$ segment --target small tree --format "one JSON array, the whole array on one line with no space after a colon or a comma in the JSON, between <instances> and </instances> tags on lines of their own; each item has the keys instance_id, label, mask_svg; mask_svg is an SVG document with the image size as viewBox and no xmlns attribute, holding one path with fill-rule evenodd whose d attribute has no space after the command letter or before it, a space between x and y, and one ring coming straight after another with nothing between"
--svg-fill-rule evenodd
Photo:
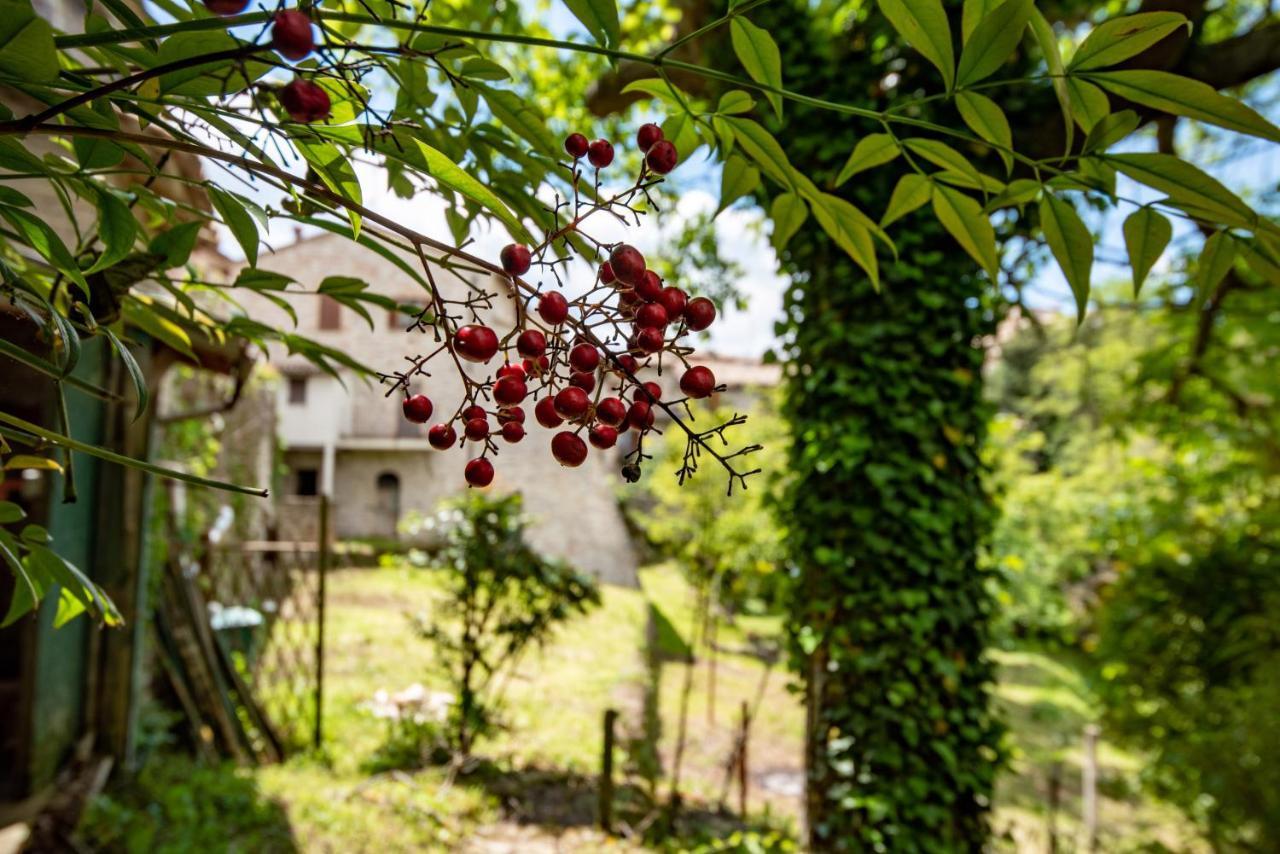
<instances>
[{"instance_id":1,"label":"small tree","mask_svg":"<svg viewBox=\"0 0 1280 854\"><path fill-rule=\"evenodd\" d=\"M542 643L550 637L557 625L600 604L599 592L595 580L536 552L526 541L521 495L515 494L494 499L474 492L448 504L438 519L443 523L444 545L439 562L446 576L444 601L437 603L434 616L417 615L412 618L419 634L435 646L438 660L458 699L450 713L448 733L452 745L461 756L468 756L476 740L494 729L503 689L529 645Z\"/></svg>"}]
</instances>

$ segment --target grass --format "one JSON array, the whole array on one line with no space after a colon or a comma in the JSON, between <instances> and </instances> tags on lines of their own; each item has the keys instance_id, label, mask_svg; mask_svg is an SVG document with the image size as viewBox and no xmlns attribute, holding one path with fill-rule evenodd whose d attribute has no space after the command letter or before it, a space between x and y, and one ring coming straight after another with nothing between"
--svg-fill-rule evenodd
<instances>
[{"instance_id":1,"label":"grass","mask_svg":"<svg viewBox=\"0 0 1280 854\"><path fill-rule=\"evenodd\" d=\"M677 568L666 564L642 572L642 589L605 588L601 608L562 628L551 643L526 655L507 692L509 730L479 745L487 763L475 773L453 779L440 767L388 762L391 730L364 707L379 688L393 693L419 681L431 689L446 688L433 668L431 648L413 634L406 613L432 610L441 599L436 575L403 563L384 568L335 571L329 585L324 755L297 755L281 765L249 769L199 767L180 757L156 763L132 786L117 787L93 805L83 831L100 850L389 851L641 851L640 844L608 838L592 826L605 709L620 710L619 777L633 786L620 794L621 807L635 809L648 785L641 771L655 763L661 770L657 792L665 798L669 790L684 681L692 674L681 788L688 799L686 834L725 839L736 830L737 787L728 789L727 812L718 811L744 701L755 710L750 747L749 809L755 826L797 828L801 804L803 710L783 666L769 668L757 653L762 638L777 638L783 629L777 617L747 617L718 631L714 689L707 656L690 665L686 645L694 633L694 602ZM996 698L1010 727L1011 769L1002 776L995 807L996 850L1047 850L1047 783L1052 767L1061 766L1060 851L1073 851L1079 838L1081 733L1095 713L1086 685L1071 663L1026 650L995 653L1001 675ZM1102 739L1100 747L1102 850L1123 851L1154 843L1178 850L1196 850L1186 827L1172 810L1139 797L1135 780L1142 761ZM647 732L656 738L657 756L626 747ZM648 638L655 639L658 656L645 653ZM674 841L662 850L691 850ZM720 850L748 850L726 842ZM209 843L211 825L221 846Z\"/></svg>"}]
</instances>

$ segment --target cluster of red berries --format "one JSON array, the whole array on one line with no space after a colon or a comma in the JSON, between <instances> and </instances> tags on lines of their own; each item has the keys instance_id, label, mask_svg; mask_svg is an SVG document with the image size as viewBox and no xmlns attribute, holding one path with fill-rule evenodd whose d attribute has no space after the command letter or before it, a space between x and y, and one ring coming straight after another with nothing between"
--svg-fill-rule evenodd
<instances>
[{"instance_id":1,"label":"cluster of red berries","mask_svg":"<svg viewBox=\"0 0 1280 854\"><path fill-rule=\"evenodd\" d=\"M501 340L494 330L477 322L459 327L446 344L460 360L486 365L501 353L506 357L491 379L477 385L495 404L492 412L477 404L475 398L452 419L429 427L428 440L433 447L445 451L459 442L458 423L463 440L483 445L484 451L466 465L465 478L470 485L481 488L491 483L495 473L487 452L496 451L495 436L512 445L524 439L525 401L534 400L533 417L545 428L556 430L549 449L561 466L579 467L588 457L588 444L602 451L616 446L622 432L633 429L642 435L654 426L656 410L683 400L662 401L663 389L655 382L640 382L636 375L664 350L680 355L677 343L687 332L706 330L716 318L715 304L705 297L690 298L679 287L667 286L635 247L622 243L612 246L607 259L598 270L592 299L569 300L558 290L538 291L523 329ZM665 174L676 166L678 154L657 125L645 124L636 135L648 172ZM590 141L578 132L565 139L565 149L575 162L584 156L598 169L608 166L615 156L609 140ZM514 280L528 273L547 244L535 249L513 243L500 250L501 269ZM685 399L708 398L717 388L713 372L704 365L686 367L678 383ZM576 334L603 305L611 306L609 317L624 347L615 354L591 334ZM404 417L416 423L428 423L435 407L425 394L413 394L403 400Z\"/></svg>"},{"instance_id":2,"label":"cluster of red berries","mask_svg":"<svg viewBox=\"0 0 1280 854\"><path fill-rule=\"evenodd\" d=\"M315 47L311 18L303 11L286 9L275 14L271 28L271 47L288 60L297 62L311 54ZM280 89L277 96L281 105L292 120L303 123L321 121L329 117L331 109L330 96L324 88L312 81L301 77L296 78ZM247 8L249 0L203 0L207 9L217 15L228 16L240 14Z\"/></svg>"}]
</instances>

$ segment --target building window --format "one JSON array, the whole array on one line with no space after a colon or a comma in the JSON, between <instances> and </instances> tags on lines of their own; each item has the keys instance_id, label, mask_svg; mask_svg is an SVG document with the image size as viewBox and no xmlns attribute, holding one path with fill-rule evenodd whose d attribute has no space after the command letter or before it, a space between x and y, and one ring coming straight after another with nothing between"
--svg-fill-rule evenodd
<instances>
[{"instance_id":1,"label":"building window","mask_svg":"<svg viewBox=\"0 0 1280 854\"><path fill-rule=\"evenodd\" d=\"M384 533L396 537L398 523L401 511L401 485L399 476L390 472L385 472L376 477L377 511L385 526Z\"/></svg>"},{"instance_id":2,"label":"building window","mask_svg":"<svg viewBox=\"0 0 1280 854\"><path fill-rule=\"evenodd\" d=\"M316 496L318 493L318 473L316 469L312 468L300 469L295 471L296 486L295 493L299 496Z\"/></svg>"},{"instance_id":3,"label":"building window","mask_svg":"<svg viewBox=\"0 0 1280 854\"><path fill-rule=\"evenodd\" d=\"M341 328L340 303L327 294L320 297L320 304L319 329L324 330L337 330Z\"/></svg>"},{"instance_id":4,"label":"building window","mask_svg":"<svg viewBox=\"0 0 1280 854\"><path fill-rule=\"evenodd\" d=\"M292 405L302 405L306 403L307 399L307 377L290 377L288 380L288 402Z\"/></svg>"}]
</instances>

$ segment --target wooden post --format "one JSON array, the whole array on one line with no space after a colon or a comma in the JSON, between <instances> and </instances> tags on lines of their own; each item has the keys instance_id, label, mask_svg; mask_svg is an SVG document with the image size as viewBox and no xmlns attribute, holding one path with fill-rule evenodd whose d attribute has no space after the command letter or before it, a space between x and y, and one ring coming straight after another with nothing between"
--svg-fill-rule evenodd
<instances>
[{"instance_id":1,"label":"wooden post","mask_svg":"<svg viewBox=\"0 0 1280 854\"><path fill-rule=\"evenodd\" d=\"M749 774L748 769L748 747L750 720L749 703L744 699L741 704L741 730L739 746L738 766L739 786L739 815L744 821L747 815Z\"/></svg>"},{"instance_id":2,"label":"wooden post","mask_svg":"<svg viewBox=\"0 0 1280 854\"><path fill-rule=\"evenodd\" d=\"M315 700L314 744L315 749L321 748L323 740L323 724L324 647L326 600L326 584L330 553L329 510L329 495L321 493L319 503L319 513L317 556L318 586L317 601L318 622L316 644L316 677Z\"/></svg>"},{"instance_id":3,"label":"wooden post","mask_svg":"<svg viewBox=\"0 0 1280 854\"><path fill-rule=\"evenodd\" d=\"M1084 750L1082 773L1082 794L1084 843L1083 850L1087 852L1096 851L1097 839L1097 743L1101 729L1095 724L1087 724L1084 730L1083 746Z\"/></svg>"},{"instance_id":4,"label":"wooden post","mask_svg":"<svg viewBox=\"0 0 1280 854\"><path fill-rule=\"evenodd\" d=\"M619 713L613 709L607 709L604 714L603 727L603 741L601 771L599 790L599 821L601 829L608 833L612 833L613 803L614 790L613 781L613 758L615 738L615 725Z\"/></svg>"}]
</instances>

